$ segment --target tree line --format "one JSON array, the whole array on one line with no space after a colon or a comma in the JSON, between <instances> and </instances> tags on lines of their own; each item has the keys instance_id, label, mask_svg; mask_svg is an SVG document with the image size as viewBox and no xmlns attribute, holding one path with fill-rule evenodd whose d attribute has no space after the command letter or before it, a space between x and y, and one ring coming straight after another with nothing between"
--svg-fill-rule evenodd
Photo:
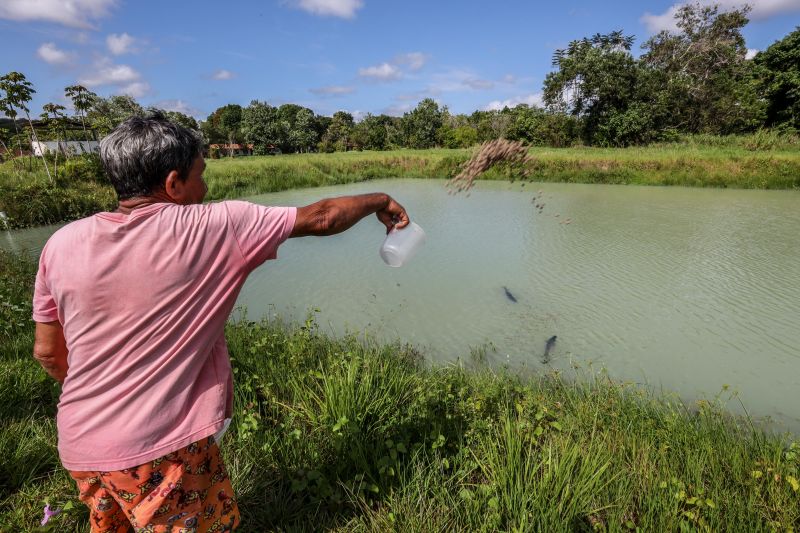
<instances>
[{"instance_id":1,"label":"tree line","mask_svg":"<svg viewBox=\"0 0 800 533\"><path fill-rule=\"evenodd\" d=\"M524 105L498 110L455 114L428 97L401 117L369 114L357 122L351 114L340 110L331 117L315 114L311 109L294 104L275 106L256 99L246 106L230 104L218 108L202 122L176 111L166 112L170 119L202 132L208 145L252 144L255 153L362 150L382 150L398 148L466 147L500 137L532 144L559 147L581 144L600 146L624 146L671 140L681 135L701 133L723 135L751 132L766 127L788 132L800 132L800 27L749 59L742 32L748 21L749 7L722 12L718 6L688 5L681 7L676 14L677 31L662 31L641 44L642 55L633 57L634 37L621 31L595 35L570 42L567 47L556 51L543 88L543 107ZM101 137L129 116L144 114L145 109L129 96L100 97L78 84L64 89L76 112L70 120L61 104L46 104L38 122L49 139L66 135L66 124L72 119ZM27 105L35 91L23 74L12 72L0 78L0 111L12 119L13 128L0 128L0 141L6 146L21 146L24 138L36 140L35 122L31 119ZM29 131L21 132L17 117L24 114ZM210 156L225 155L224 148L211 150Z\"/></svg>"}]
</instances>

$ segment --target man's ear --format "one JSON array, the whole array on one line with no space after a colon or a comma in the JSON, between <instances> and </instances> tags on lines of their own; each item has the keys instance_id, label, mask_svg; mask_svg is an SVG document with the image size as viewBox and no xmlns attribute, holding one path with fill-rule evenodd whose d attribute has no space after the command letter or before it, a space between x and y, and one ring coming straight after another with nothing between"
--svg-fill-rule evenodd
<instances>
[{"instance_id":1,"label":"man's ear","mask_svg":"<svg viewBox=\"0 0 800 533\"><path fill-rule=\"evenodd\" d=\"M168 174L165 180L165 191L168 196L178 204L184 197L184 182L179 179L179 174L177 170L171 170Z\"/></svg>"}]
</instances>

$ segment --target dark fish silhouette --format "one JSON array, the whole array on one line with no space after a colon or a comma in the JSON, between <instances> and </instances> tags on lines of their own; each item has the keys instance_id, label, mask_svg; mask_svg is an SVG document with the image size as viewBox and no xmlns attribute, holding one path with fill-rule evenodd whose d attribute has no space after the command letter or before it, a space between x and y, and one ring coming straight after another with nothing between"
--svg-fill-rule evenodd
<instances>
[{"instance_id":1,"label":"dark fish silhouette","mask_svg":"<svg viewBox=\"0 0 800 533\"><path fill-rule=\"evenodd\" d=\"M517 300L514 296L505 285L503 287L505 294L505 296L511 301L517 304Z\"/></svg>"},{"instance_id":2,"label":"dark fish silhouette","mask_svg":"<svg viewBox=\"0 0 800 533\"><path fill-rule=\"evenodd\" d=\"M554 349L556 342L557 338L556 334L547 340L543 357L542 362L545 364L549 363L551 351Z\"/></svg>"}]
</instances>

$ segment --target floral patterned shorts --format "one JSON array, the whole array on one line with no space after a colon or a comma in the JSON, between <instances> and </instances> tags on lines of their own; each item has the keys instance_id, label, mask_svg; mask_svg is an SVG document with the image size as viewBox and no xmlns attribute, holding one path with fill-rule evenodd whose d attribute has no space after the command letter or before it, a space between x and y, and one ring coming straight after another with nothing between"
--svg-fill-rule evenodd
<instances>
[{"instance_id":1,"label":"floral patterned shorts","mask_svg":"<svg viewBox=\"0 0 800 533\"><path fill-rule=\"evenodd\" d=\"M211 436L143 465L113 472L89 472L69 471L78 486L81 500L90 508L91 532L169 532L196 533L232 531L239 523L240 517L230 481L221 458L219 448Z\"/></svg>"}]
</instances>

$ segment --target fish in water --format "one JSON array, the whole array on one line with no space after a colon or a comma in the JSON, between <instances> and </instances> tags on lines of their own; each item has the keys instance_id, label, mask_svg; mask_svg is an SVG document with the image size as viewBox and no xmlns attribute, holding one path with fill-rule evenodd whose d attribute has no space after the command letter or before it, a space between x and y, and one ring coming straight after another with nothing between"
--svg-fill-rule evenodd
<instances>
[{"instance_id":1,"label":"fish in water","mask_svg":"<svg viewBox=\"0 0 800 533\"><path fill-rule=\"evenodd\" d=\"M506 286L503 286L504 292L505 292L505 296L511 301L515 303L517 303L517 299L516 298L509 290Z\"/></svg>"},{"instance_id":2,"label":"fish in water","mask_svg":"<svg viewBox=\"0 0 800 533\"><path fill-rule=\"evenodd\" d=\"M551 353L554 348L556 343L557 338L556 334L547 340L543 357L542 362L545 364L549 363Z\"/></svg>"}]
</instances>

